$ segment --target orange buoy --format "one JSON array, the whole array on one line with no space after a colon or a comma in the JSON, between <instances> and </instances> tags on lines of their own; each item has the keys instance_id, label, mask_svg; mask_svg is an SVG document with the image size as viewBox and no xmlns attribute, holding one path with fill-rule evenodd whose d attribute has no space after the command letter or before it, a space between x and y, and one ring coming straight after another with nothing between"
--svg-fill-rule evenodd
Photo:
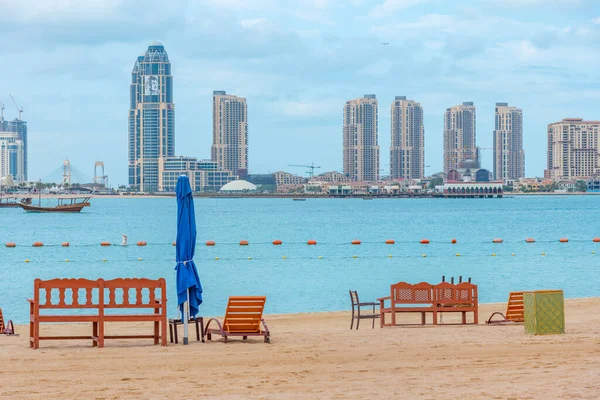
<instances>
[{"instance_id":1,"label":"orange buoy","mask_svg":"<svg viewBox=\"0 0 600 400\"><path fill-rule=\"evenodd\" d=\"M64 242L60 245L63 247L69 247L70 245L70 243L68 242Z\"/></svg>"},{"instance_id":2,"label":"orange buoy","mask_svg":"<svg viewBox=\"0 0 600 400\"><path fill-rule=\"evenodd\" d=\"M451 243L454 244L458 243L457 242L457 240L453 238L452 240L451 238Z\"/></svg>"},{"instance_id":3,"label":"orange buoy","mask_svg":"<svg viewBox=\"0 0 600 400\"><path fill-rule=\"evenodd\" d=\"M600 238L596 237L597 238L593 238L593 242L596 242L594 243L600 242Z\"/></svg>"},{"instance_id":4,"label":"orange buoy","mask_svg":"<svg viewBox=\"0 0 600 400\"><path fill-rule=\"evenodd\" d=\"M308 240L307 243L309 245L316 245L317 243L317 241L315 240Z\"/></svg>"},{"instance_id":5,"label":"orange buoy","mask_svg":"<svg viewBox=\"0 0 600 400\"><path fill-rule=\"evenodd\" d=\"M33 247L42 247L43 245L43 243L41 242L34 242L33 245Z\"/></svg>"},{"instance_id":6,"label":"orange buoy","mask_svg":"<svg viewBox=\"0 0 600 400\"><path fill-rule=\"evenodd\" d=\"M360 245L361 243L361 241L359 240L353 240L352 239L351 244L356 245Z\"/></svg>"},{"instance_id":7,"label":"orange buoy","mask_svg":"<svg viewBox=\"0 0 600 400\"><path fill-rule=\"evenodd\" d=\"M206 246L215 246L215 242L213 241L207 241L206 244Z\"/></svg>"},{"instance_id":8,"label":"orange buoy","mask_svg":"<svg viewBox=\"0 0 600 400\"><path fill-rule=\"evenodd\" d=\"M147 242L145 241L139 241L138 243L137 241L137 246L146 246L147 244Z\"/></svg>"},{"instance_id":9,"label":"orange buoy","mask_svg":"<svg viewBox=\"0 0 600 400\"><path fill-rule=\"evenodd\" d=\"M172 242L172 246L176 246L176 242L174 242L176 241Z\"/></svg>"},{"instance_id":10,"label":"orange buoy","mask_svg":"<svg viewBox=\"0 0 600 400\"><path fill-rule=\"evenodd\" d=\"M567 243L568 242L568 238L561 238L560 237L559 242L563 243Z\"/></svg>"},{"instance_id":11,"label":"orange buoy","mask_svg":"<svg viewBox=\"0 0 600 400\"><path fill-rule=\"evenodd\" d=\"M6 247L12 248L16 247L16 244L13 242L8 242L7 244L6 242Z\"/></svg>"},{"instance_id":12,"label":"orange buoy","mask_svg":"<svg viewBox=\"0 0 600 400\"><path fill-rule=\"evenodd\" d=\"M395 244L395 241L391 239L389 239L384 242L387 244Z\"/></svg>"},{"instance_id":13,"label":"orange buoy","mask_svg":"<svg viewBox=\"0 0 600 400\"><path fill-rule=\"evenodd\" d=\"M528 243L535 243L535 239L531 238L527 238L526 241Z\"/></svg>"},{"instance_id":14,"label":"orange buoy","mask_svg":"<svg viewBox=\"0 0 600 400\"><path fill-rule=\"evenodd\" d=\"M503 239L499 238L495 238L494 240L493 238L493 243L503 243Z\"/></svg>"},{"instance_id":15,"label":"orange buoy","mask_svg":"<svg viewBox=\"0 0 600 400\"><path fill-rule=\"evenodd\" d=\"M242 246L247 246L249 244L247 240L243 240L238 243Z\"/></svg>"},{"instance_id":16,"label":"orange buoy","mask_svg":"<svg viewBox=\"0 0 600 400\"><path fill-rule=\"evenodd\" d=\"M428 244L431 242L427 239L423 239L419 242L422 244Z\"/></svg>"},{"instance_id":17,"label":"orange buoy","mask_svg":"<svg viewBox=\"0 0 600 400\"><path fill-rule=\"evenodd\" d=\"M281 245L282 243L282 241L280 240L275 240L271 243L273 243L273 245Z\"/></svg>"},{"instance_id":18,"label":"orange buoy","mask_svg":"<svg viewBox=\"0 0 600 400\"><path fill-rule=\"evenodd\" d=\"M111 242L101 242L100 245L104 247L112 245L109 243Z\"/></svg>"}]
</instances>

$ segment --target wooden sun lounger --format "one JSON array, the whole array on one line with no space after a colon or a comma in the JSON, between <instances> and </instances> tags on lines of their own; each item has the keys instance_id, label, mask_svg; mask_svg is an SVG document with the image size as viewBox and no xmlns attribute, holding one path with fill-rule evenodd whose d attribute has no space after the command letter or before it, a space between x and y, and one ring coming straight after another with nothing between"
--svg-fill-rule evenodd
<instances>
[{"instance_id":1,"label":"wooden sun lounger","mask_svg":"<svg viewBox=\"0 0 600 400\"><path fill-rule=\"evenodd\" d=\"M512 323L524 323L524 313L523 292L510 292L509 297L507 304L506 314L502 314L501 312L495 312L491 315L487 321L487 324ZM492 318L497 315L499 315L504 319L498 320L492 320Z\"/></svg>"},{"instance_id":2,"label":"wooden sun lounger","mask_svg":"<svg viewBox=\"0 0 600 400\"><path fill-rule=\"evenodd\" d=\"M264 343L270 343L270 333L266 324L262 316L266 300L266 296L231 296L229 299L223 323L219 322L216 318L210 319L206 325L205 334L208 340L211 340L212 334L219 334L224 338L224 342L227 342L229 336L242 336L243 340L246 340L248 336L264 336ZM210 324L214 322L218 328L210 328ZM265 330L261 329L261 322Z\"/></svg>"}]
</instances>

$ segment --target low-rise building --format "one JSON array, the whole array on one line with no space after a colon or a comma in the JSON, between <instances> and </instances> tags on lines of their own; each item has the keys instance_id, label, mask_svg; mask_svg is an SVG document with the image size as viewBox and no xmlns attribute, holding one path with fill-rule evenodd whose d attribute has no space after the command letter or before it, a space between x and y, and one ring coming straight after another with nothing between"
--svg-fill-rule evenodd
<instances>
[{"instance_id":1,"label":"low-rise building","mask_svg":"<svg viewBox=\"0 0 600 400\"><path fill-rule=\"evenodd\" d=\"M217 191L227 183L238 180L238 176L228 171L218 171L217 162L209 160L198 160L194 157L173 156L159 159L159 191L166 192L174 192L176 187L177 181L180 175L187 175L190 181L191 188L194 192L207 191Z\"/></svg>"},{"instance_id":2,"label":"low-rise building","mask_svg":"<svg viewBox=\"0 0 600 400\"><path fill-rule=\"evenodd\" d=\"M445 195L468 196L479 196L483 197L488 196L503 195L503 182L448 182L443 185L443 192Z\"/></svg>"},{"instance_id":3,"label":"low-rise building","mask_svg":"<svg viewBox=\"0 0 600 400\"><path fill-rule=\"evenodd\" d=\"M299 185L303 184L307 179L297 175L282 171L278 171L273 174L278 188L284 185Z\"/></svg>"},{"instance_id":4,"label":"low-rise building","mask_svg":"<svg viewBox=\"0 0 600 400\"><path fill-rule=\"evenodd\" d=\"M318 175L311 178L311 180L323 182L333 183L340 182L348 182L350 181L349 177L342 173L335 171L330 171Z\"/></svg>"}]
</instances>

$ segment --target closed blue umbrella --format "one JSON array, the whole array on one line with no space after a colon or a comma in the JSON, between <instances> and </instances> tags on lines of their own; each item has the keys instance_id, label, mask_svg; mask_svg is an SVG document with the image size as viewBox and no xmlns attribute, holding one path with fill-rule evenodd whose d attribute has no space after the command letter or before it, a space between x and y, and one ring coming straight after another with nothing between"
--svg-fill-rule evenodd
<instances>
[{"instance_id":1,"label":"closed blue umbrella","mask_svg":"<svg viewBox=\"0 0 600 400\"><path fill-rule=\"evenodd\" d=\"M183 343L188 345L188 321L190 316L196 316L199 306L202 302L202 288L196 267L193 259L195 251L196 235L195 213L191 187L187 176L182 175L178 179L176 191L178 209L177 218L176 263L178 305L182 314L182 321L184 325L184 338ZM187 302L188 307L185 306Z\"/></svg>"}]
</instances>

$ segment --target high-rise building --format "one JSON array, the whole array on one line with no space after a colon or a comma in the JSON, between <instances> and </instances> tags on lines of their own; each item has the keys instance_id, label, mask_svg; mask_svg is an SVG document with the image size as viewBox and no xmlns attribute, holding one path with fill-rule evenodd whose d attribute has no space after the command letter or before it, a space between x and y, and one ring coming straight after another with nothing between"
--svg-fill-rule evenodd
<instances>
[{"instance_id":1,"label":"high-rise building","mask_svg":"<svg viewBox=\"0 0 600 400\"><path fill-rule=\"evenodd\" d=\"M347 101L344 108L343 125L343 162L344 172L351 180L360 181L375 181L379 180L379 157L378 134L378 102L374 94L367 94L362 98Z\"/></svg>"},{"instance_id":2,"label":"high-rise building","mask_svg":"<svg viewBox=\"0 0 600 400\"><path fill-rule=\"evenodd\" d=\"M495 112L495 128L493 135L494 173L494 179L504 181L518 179L524 177L525 173L525 157L523 149L523 117L522 110L508 105L508 103L496 103Z\"/></svg>"},{"instance_id":3,"label":"high-rise building","mask_svg":"<svg viewBox=\"0 0 600 400\"><path fill-rule=\"evenodd\" d=\"M424 139L423 110L420 104L412 100L407 100L405 96L396 96L394 101L391 104L391 135L390 158L390 175L392 179L404 178L405 179L422 179L424 176Z\"/></svg>"},{"instance_id":4,"label":"high-rise building","mask_svg":"<svg viewBox=\"0 0 600 400\"><path fill-rule=\"evenodd\" d=\"M19 139L18 133L14 132L0 132L0 179L10 176L13 182L19 183L25 181L25 146L23 140Z\"/></svg>"},{"instance_id":5,"label":"high-rise building","mask_svg":"<svg viewBox=\"0 0 600 400\"><path fill-rule=\"evenodd\" d=\"M548 125L548 150L547 169L545 175L549 178L557 180L568 180L589 178L600 174L600 121L585 121L580 118L568 118Z\"/></svg>"},{"instance_id":6,"label":"high-rise building","mask_svg":"<svg viewBox=\"0 0 600 400\"><path fill-rule=\"evenodd\" d=\"M129 171L129 186L138 191L153 192L159 189L159 159L174 155L175 145L175 109L173 101L173 78L171 74L171 64L163 45L159 42L153 42L148 48L144 55L138 56L132 71L132 79L130 87L130 97L128 149Z\"/></svg>"},{"instance_id":7,"label":"high-rise building","mask_svg":"<svg viewBox=\"0 0 600 400\"><path fill-rule=\"evenodd\" d=\"M447 173L458 168L460 163L469 160L478 161L478 150L476 144L476 108L473 102L464 102L461 104L447 109L444 115L444 140L443 144L444 158L444 172Z\"/></svg>"},{"instance_id":8,"label":"high-rise building","mask_svg":"<svg viewBox=\"0 0 600 400\"><path fill-rule=\"evenodd\" d=\"M213 142L211 150L211 159L216 162L220 170L227 171L240 176L243 180L246 176L248 167L248 139L247 106L246 99L233 95L228 94L224 91L213 91Z\"/></svg>"}]
</instances>

